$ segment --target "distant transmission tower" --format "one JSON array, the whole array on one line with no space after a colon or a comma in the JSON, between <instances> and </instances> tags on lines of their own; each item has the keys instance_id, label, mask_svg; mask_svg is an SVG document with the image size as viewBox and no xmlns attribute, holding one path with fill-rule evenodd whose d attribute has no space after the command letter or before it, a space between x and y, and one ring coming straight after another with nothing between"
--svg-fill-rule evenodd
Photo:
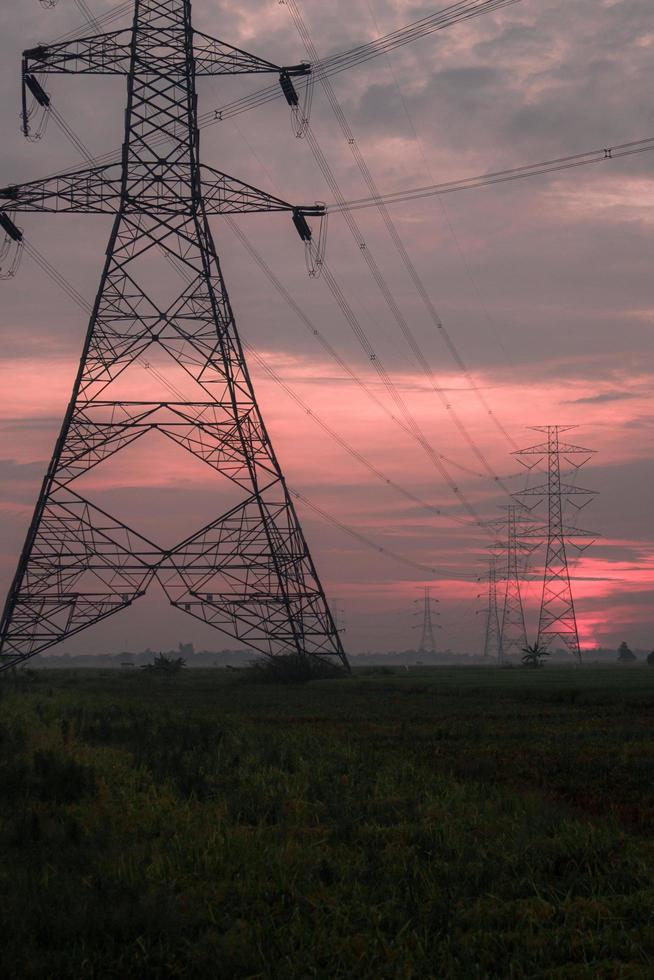
<instances>
[{"instance_id":1,"label":"distant transmission tower","mask_svg":"<svg viewBox=\"0 0 654 980\"><path fill-rule=\"evenodd\" d=\"M527 644L527 638L520 584L518 530L520 522L515 504L507 506L506 531L506 576L500 628L500 646L504 657L513 652L520 654Z\"/></svg>"},{"instance_id":2,"label":"distant transmission tower","mask_svg":"<svg viewBox=\"0 0 654 980\"><path fill-rule=\"evenodd\" d=\"M132 605L156 578L172 605L267 655L294 652L335 657L348 666L343 648L256 400L209 225L208 215L268 211L288 211L302 240L312 238L306 218L325 209L297 207L200 163L195 76L276 73L290 107L298 104L292 77L310 73L306 64L283 68L192 29L190 0L135 0L132 28L38 47L24 53L24 129L29 136L32 99L36 118L51 102L38 77L49 73L126 75L128 96L122 160L0 190L0 224L11 241L21 243L22 233L13 220L16 212L112 213L114 223L74 388L7 599L0 627L0 669L9 667ZM163 548L85 498L76 480L146 435L157 431L221 475L229 500L216 518L172 547ZM142 400L140 378L131 379L136 398L123 395L132 368L147 352L151 374L169 390L173 387L149 362L155 352L176 370L174 397Z\"/></svg>"},{"instance_id":3,"label":"distant transmission tower","mask_svg":"<svg viewBox=\"0 0 654 980\"><path fill-rule=\"evenodd\" d=\"M487 602L483 656L485 660L491 659L503 663L503 654L501 632L501 623L498 605L497 574L497 556L491 556L488 560L487 587Z\"/></svg>"},{"instance_id":4,"label":"distant transmission tower","mask_svg":"<svg viewBox=\"0 0 654 980\"><path fill-rule=\"evenodd\" d=\"M556 637L580 662L581 652L566 549L567 540L580 550L585 550L592 542L581 545L574 541L594 537L591 533L567 524L564 517L564 502L568 502L580 511L592 498L596 491L585 490L561 479L561 458L569 465L575 472L591 458L594 451L560 441L560 434L577 426L538 426L531 428L546 435L546 441L515 453L516 457L529 469L533 469L541 461L547 464L547 483L514 493L515 498L532 511L541 501L547 500L548 518L546 527L534 530L531 535L545 538L547 543L537 641L548 648ZM534 463L525 462L524 457L539 457ZM537 498L536 503L528 504L529 498ZM583 498L584 502L577 502L575 498Z\"/></svg>"},{"instance_id":5,"label":"distant transmission tower","mask_svg":"<svg viewBox=\"0 0 654 980\"><path fill-rule=\"evenodd\" d=\"M339 634L346 632L345 610L337 598L332 597L330 601L330 606L336 630Z\"/></svg>"},{"instance_id":6,"label":"distant transmission tower","mask_svg":"<svg viewBox=\"0 0 654 980\"><path fill-rule=\"evenodd\" d=\"M434 655L436 652L436 646L434 632L434 628L440 628L438 625L433 623L433 615L438 615L432 611L432 604L437 603L438 600L431 597L430 589L427 585L424 590L424 596L420 599L414 601L422 606L420 613L422 616L422 621L419 627L413 627L421 629L421 637L418 649L418 654L425 654Z\"/></svg>"}]
</instances>

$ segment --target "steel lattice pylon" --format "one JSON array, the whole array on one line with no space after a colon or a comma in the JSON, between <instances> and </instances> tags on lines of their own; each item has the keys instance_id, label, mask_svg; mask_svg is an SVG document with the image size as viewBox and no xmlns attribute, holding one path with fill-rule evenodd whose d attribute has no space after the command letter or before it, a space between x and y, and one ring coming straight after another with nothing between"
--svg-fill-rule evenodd
<instances>
[{"instance_id":1,"label":"steel lattice pylon","mask_svg":"<svg viewBox=\"0 0 654 980\"><path fill-rule=\"evenodd\" d=\"M524 612L521 593L518 557L518 526L520 522L516 512L516 506L511 504L507 508L506 529L507 533L506 542L506 579L501 621L500 646L504 657L514 651L519 654L523 651L527 644L527 639Z\"/></svg>"},{"instance_id":2,"label":"steel lattice pylon","mask_svg":"<svg viewBox=\"0 0 654 980\"><path fill-rule=\"evenodd\" d=\"M580 662L581 654L576 615L569 572L566 541L594 537L592 533L567 524L564 519L564 501L574 502L575 498L585 498L584 503L574 504L580 510L596 492L581 488L572 483L561 481L561 456L575 471L591 458L594 451L560 441L560 434L576 426L532 426L535 431L545 433L546 441L513 454L523 463L526 456L539 456L538 462L545 461L547 466L547 483L514 493L514 497L527 507L529 498L547 499L548 518L546 527L532 530L528 536L545 538L547 543L537 641L545 648L557 637ZM577 463L574 457L585 457ZM535 465L524 464L530 469Z\"/></svg>"},{"instance_id":3,"label":"steel lattice pylon","mask_svg":"<svg viewBox=\"0 0 654 980\"><path fill-rule=\"evenodd\" d=\"M431 597L430 589L427 585L424 589L424 595L422 599L414 601L422 606L420 614L422 617L422 621L420 625L421 633L420 642L417 653L422 654L436 655L436 645L434 632L434 628L439 628L438 624L433 623L432 603L436 603L440 601Z\"/></svg>"},{"instance_id":4,"label":"steel lattice pylon","mask_svg":"<svg viewBox=\"0 0 654 980\"><path fill-rule=\"evenodd\" d=\"M483 659L496 659L499 663L503 663L503 654L500 618L498 606L497 583L497 557L491 555L488 559L488 569L487 578L488 588L486 618L483 653Z\"/></svg>"},{"instance_id":5,"label":"steel lattice pylon","mask_svg":"<svg viewBox=\"0 0 654 980\"><path fill-rule=\"evenodd\" d=\"M24 78L38 100L44 92L34 73L126 74L128 89L125 137L121 162L0 190L6 227L17 211L114 212L115 220L74 388L6 603L0 630L0 668L9 667L131 605L156 578L173 605L266 655L294 652L335 657L348 666L343 648L255 398L208 222L208 214L256 211L290 211L301 238L311 236L305 217L317 209L295 207L229 176L200 166L195 77L200 74L279 73L287 99L292 102L292 76L308 72L306 64L284 69L192 30L190 0L136 0L132 29L36 48L24 54ZM226 477L237 499L228 510L175 546L165 549L92 503L75 486L79 477L155 430ZM164 352L199 393L198 399L144 401L112 399L112 387L138 359L153 349ZM152 277L153 261L160 263L158 276ZM170 292L179 271L179 286Z\"/></svg>"}]
</instances>

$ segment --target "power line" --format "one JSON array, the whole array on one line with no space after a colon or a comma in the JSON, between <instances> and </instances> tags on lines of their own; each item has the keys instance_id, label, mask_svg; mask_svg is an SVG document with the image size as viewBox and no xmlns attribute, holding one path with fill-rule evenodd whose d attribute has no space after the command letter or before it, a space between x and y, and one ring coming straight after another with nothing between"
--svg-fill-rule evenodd
<instances>
[{"instance_id":1,"label":"power line","mask_svg":"<svg viewBox=\"0 0 654 980\"><path fill-rule=\"evenodd\" d=\"M322 332L298 304L233 218L227 215L223 217L233 233L276 290L295 314L312 338L317 341L328 355L364 393L369 399L409 436L413 437L410 428L381 400L364 380L353 370L351 366L335 349ZM234 120L234 125L240 137L274 186L275 182L265 163ZM482 479L488 476L442 454L438 455L447 464L469 475ZM454 520L469 527L469 521L449 515ZM513 473L502 478L512 479L519 474ZM439 509L436 513L443 514Z\"/></svg>"},{"instance_id":2,"label":"power line","mask_svg":"<svg viewBox=\"0 0 654 980\"><path fill-rule=\"evenodd\" d=\"M312 66L314 71L319 70L330 76L364 63L383 54L453 25L522 1L520 0L462 0L382 37L330 57ZM206 128L282 97L280 86L276 83L262 88L256 92L199 115L198 120L199 128ZM105 15L95 18L95 22L104 26L118 19L132 10L132 2L121 4ZM120 152L120 148L97 157L100 163L113 162ZM76 31L71 31L56 39L55 43L62 43L77 36ZM299 81L298 86L301 93L303 83ZM152 140L155 144L166 139ZM304 85L311 85L312 81L307 81Z\"/></svg>"},{"instance_id":3,"label":"power line","mask_svg":"<svg viewBox=\"0 0 654 980\"><path fill-rule=\"evenodd\" d=\"M447 7L375 40L322 60L316 59L312 64L312 71L330 77L448 27L516 3L522 0L465 0ZM200 116L201 126L208 126L263 105L280 97L279 87L271 84L250 95L209 111Z\"/></svg>"},{"instance_id":4,"label":"power line","mask_svg":"<svg viewBox=\"0 0 654 980\"><path fill-rule=\"evenodd\" d=\"M419 497L400 484L390 478L380 470L363 454L349 443L315 412L293 387L283 380L255 349L245 341L244 346L249 353L276 384L282 388L286 393L301 409L310 418L334 441L350 455L366 468L383 484L395 490L407 499L435 515L441 517L446 517L469 528L471 524L465 519L450 515Z\"/></svg>"},{"instance_id":5,"label":"power line","mask_svg":"<svg viewBox=\"0 0 654 980\"><path fill-rule=\"evenodd\" d=\"M329 356L379 409L383 412L410 437L414 438L411 428L382 401L370 387L352 368L349 364L336 350L322 332L297 303L283 284L273 272L265 260L252 244L234 219L225 215L225 221L251 257L298 318L312 338L317 341ZM485 480L485 475L439 453L441 460L448 465L456 468L468 475ZM459 518L460 522L467 525L469 521Z\"/></svg>"},{"instance_id":6,"label":"power line","mask_svg":"<svg viewBox=\"0 0 654 980\"><path fill-rule=\"evenodd\" d=\"M484 475L451 460L442 454L436 452L426 440L417 423L388 375L361 324L333 273L321 259L321 267L325 281L366 355L373 365L386 389L404 417L400 418L379 399L338 353L298 305L233 219L226 216L228 224L241 243L313 337L369 398L425 450L448 486L476 524L483 527L483 523L470 503L442 464L451 465L484 480ZM257 156L249 142L245 140L250 152ZM465 525L469 523L466 519L458 518L459 523ZM325 160L328 173L335 180Z\"/></svg>"},{"instance_id":7,"label":"power line","mask_svg":"<svg viewBox=\"0 0 654 980\"><path fill-rule=\"evenodd\" d=\"M471 286L488 324L493 332L498 346L507 359L508 355L487 305L483 297L467 256L463 248L443 199L438 196L437 201L444 220ZM408 105L393 65L391 54L387 52L385 59L392 78L415 142L419 149L425 171L430 182L435 183L432 168ZM507 441L513 449L517 449L518 445L495 413L488 408L492 420L499 432ZM375 30L379 33L380 29L370 0L365 0Z\"/></svg>"},{"instance_id":8,"label":"power line","mask_svg":"<svg viewBox=\"0 0 654 980\"><path fill-rule=\"evenodd\" d=\"M462 421L434 374L408 322L401 312L355 220L343 206L344 196L311 128L308 124L305 129L305 136L318 165L341 206L349 229L371 273L424 376L452 419L459 433L491 479L510 495L510 490L502 481ZM489 416L493 414L466 366L436 309L379 194L377 186L340 104L329 81L318 68L317 75L343 135L366 185L377 199L377 208L393 243L431 321L441 335L457 366L461 370ZM285 0L293 20L311 60L319 64L318 53L307 27L294 0Z\"/></svg>"},{"instance_id":9,"label":"power line","mask_svg":"<svg viewBox=\"0 0 654 980\"><path fill-rule=\"evenodd\" d=\"M100 24L97 18L92 13L85 0L75 0L76 5L82 14L94 29L99 32Z\"/></svg>"},{"instance_id":10,"label":"power line","mask_svg":"<svg viewBox=\"0 0 654 980\"><path fill-rule=\"evenodd\" d=\"M483 528L483 522L473 506L449 473L441 455L437 452L426 438L412 413L391 379L379 356L327 263L322 261L322 277L330 290L346 320L364 352L376 371L389 395L402 415L407 430L425 452L449 488L476 524ZM365 255L369 266L378 269L375 278L392 305L397 307L387 286L384 292L384 282L383 277L373 258ZM338 192L341 193L325 160L325 176L330 175ZM358 231L361 250L368 253L365 242ZM313 139L313 132L307 128L307 139ZM356 226L352 217L346 214L346 219ZM324 159L322 152L318 149L320 159Z\"/></svg>"},{"instance_id":11,"label":"power line","mask_svg":"<svg viewBox=\"0 0 654 980\"><path fill-rule=\"evenodd\" d=\"M544 174L553 173L606 162L647 152L654 150L654 136L643 139L601 148L508 169L456 180L382 194L380 198L383 204L390 205L492 185L504 183ZM328 205L327 210L331 213L356 210L378 206L378 196L369 197L340 201Z\"/></svg>"},{"instance_id":12,"label":"power line","mask_svg":"<svg viewBox=\"0 0 654 980\"><path fill-rule=\"evenodd\" d=\"M115 6L102 14L94 15L91 14L86 3L82 0L76 0L76 4L81 11L86 21L96 30L100 27L104 27L133 12L134 5L133 0L128 0ZM56 37L52 43L61 43L71 39L76 39L79 35L80 29L86 26L86 23L75 28Z\"/></svg>"},{"instance_id":13,"label":"power line","mask_svg":"<svg viewBox=\"0 0 654 980\"><path fill-rule=\"evenodd\" d=\"M437 574L437 570L400 555L396 552L381 546L376 545L371 539L342 522L308 499L305 495L294 489L290 489L290 493L325 520L345 533L381 554L391 558L416 570L433 575Z\"/></svg>"},{"instance_id":14,"label":"power line","mask_svg":"<svg viewBox=\"0 0 654 980\"><path fill-rule=\"evenodd\" d=\"M327 263L323 262L322 277L330 290L345 318L395 404L404 417L404 421L418 445L422 448L449 488L476 524L483 528L483 522L475 508L450 474L445 463L425 436L416 420L391 378L371 343L366 333L347 300Z\"/></svg>"}]
</instances>

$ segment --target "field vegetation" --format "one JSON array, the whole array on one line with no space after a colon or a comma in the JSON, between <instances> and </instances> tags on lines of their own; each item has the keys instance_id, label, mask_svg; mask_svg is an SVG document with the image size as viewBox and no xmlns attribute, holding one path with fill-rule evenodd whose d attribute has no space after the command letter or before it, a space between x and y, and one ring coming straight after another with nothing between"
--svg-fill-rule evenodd
<instances>
[{"instance_id":1,"label":"field vegetation","mask_svg":"<svg viewBox=\"0 0 654 980\"><path fill-rule=\"evenodd\" d=\"M449 669L369 669L352 677L279 684L224 670L188 670L164 677L143 671L34 671L0 678L0 975L4 978L313 978L361 980L388 978L576 978L614 980L654 977L653 870L654 671L641 667L565 669L548 665L544 670Z\"/></svg>"}]
</instances>

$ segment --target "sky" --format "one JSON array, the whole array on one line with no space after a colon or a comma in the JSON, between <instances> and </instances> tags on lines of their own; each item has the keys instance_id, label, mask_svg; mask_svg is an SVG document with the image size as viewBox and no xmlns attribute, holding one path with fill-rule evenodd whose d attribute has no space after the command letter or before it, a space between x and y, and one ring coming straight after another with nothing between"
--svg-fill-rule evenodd
<instances>
[{"instance_id":1,"label":"sky","mask_svg":"<svg viewBox=\"0 0 654 980\"><path fill-rule=\"evenodd\" d=\"M524 487L522 468L511 453L541 440L528 426L577 425L569 440L595 451L576 479L598 495L574 520L598 536L591 549L570 555L581 645L653 647L654 532L651 519L654 419L652 392L654 281L650 270L654 220L654 153L391 207L393 220L460 358L458 365L420 300L375 209L356 212L357 222L444 396L435 394L384 303L340 214L329 217L326 259L389 374L435 451L449 459L452 479L485 520L495 518L511 498L482 471L472 441L509 490ZM483 569L489 538L471 520L431 459L391 418L392 404L323 280L308 278L302 246L286 215L259 214L236 219L309 319L385 407L378 407L325 352L256 266L224 218L214 217L212 226L239 329L249 345L313 409L312 417L272 381L258 359L249 362L260 406L289 485L368 542L349 536L299 501L298 512L327 595L338 609L345 647L354 653L415 647L417 602L426 584L439 600L439 646L475 654L483 645ZM432 35L332 78L334 89L376 183L384 193L464 177L653 136L650 84L654 55L654 22L650 0L523 0L511 6ZM25 255L15 279L0 282L0 592L8 587L72 385L86 326L84 313ZM213 473L155 436L84 478L91 499L165 545L217 516ZM333 201L305 140L294 138L286 104L279 100L201 131L202 161L293 202ZM1 131L0 184L16 183L85 164L52 121L41 141L28 143L20 135L20 51L82 26L79 8L69 0L48 11L33 0L0 8ZM307 57L286 5L272 0L195 0L195 28L278 63L295 63ZM59 646L57 653L172 647L182 640L215 650L231 642L170 608L154 593L105 623ZM440 6L405 0L304 0L297 2L322 58L434 13ZM91 302L97 287L111 219L103 216L23 215L19 221L27 239ZM47 86L56 107L95 155L121 145L125 80L51 76ZM310 124L347 200L369 195L327 100L316 86ZM261 80L238 77L199 81L201 113L261 87ZM523 586L530 638L534 639L540 598L539 557L535 555ZM383 475L377 477L315 423L315 414ZM111 5L88 0L95 15ZM153 383L143 368L142 389Z\"/></svg>"}]
</instances>

